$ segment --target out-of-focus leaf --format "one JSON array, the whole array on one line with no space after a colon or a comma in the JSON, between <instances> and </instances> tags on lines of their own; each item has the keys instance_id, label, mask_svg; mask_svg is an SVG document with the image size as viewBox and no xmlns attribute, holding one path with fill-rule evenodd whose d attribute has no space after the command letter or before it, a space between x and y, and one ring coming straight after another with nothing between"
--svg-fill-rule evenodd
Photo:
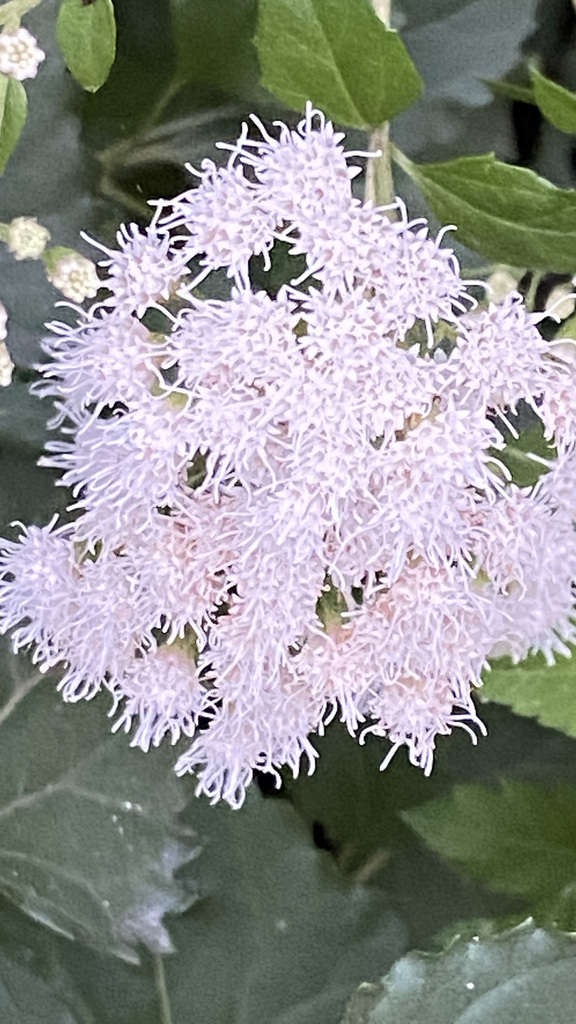
<instances>
[{"instance_id":1,"label":"out-of-focus leaf","mask_svg":"<svg viewBox=\"0 0 576 1024\"><path fill-rule=\"evenodd\" d=\"M455 786L449 795L403 812L402 817L433 850L494 890L530 898L536 907L543 899L559 896L563 889L576 883L576 787L563 785L549 789L505 779L498 789L481 786Z\"/></svg>"},{"instance_id":2,"label":"out-of-focus leaf","mask_svg":"<svg viewBox=\"0 0 576 1024\"><path fill-rule=\"evenodd\" d=\"M390 911L383 894L343 880L327 855L315 849L293 810L282 801L262 798L254 789L240 812L224 806L210 807L205 800L193 800L185 818L200 835L204 850L192 867L204 897L181 919L174 923L173 936L178 952L163 961L174 1021L194 1020L212 1024L333 1024L342 1012L354 982L374 975L381 955L390 965L406 946L404 923Z\"/></svg>"},{"instance_id":3,"label":"out-of-focus leaf","mask_svg":"<svg viewBox=\"0 0 576 1024\"><path fill-rule=\"evenodd\" d=\"M534 91L534 96L536 103L545 117L557 128L561 131L570 134L576 134L576 94L549 79L540 73L536 68L532 68L530 72Z\"/></svg>"},{"instance_id":4,"label":"out-of-focus leaf","mask_svg":"<svg viewBox=\"0 0 576 1024\"><path fill-rule=\"evenodd\" d=\"M53 994L48 985L36 976L29 968L11 959L0 951L0 1018L3 1024L64 1024L82 1024L81 1019L73 1015L65 1004Z\"/></svg>"},{"instance_id":5,"label":"out-of-focus leaf","mask_svg":"<svg viewBox=\"0 0 576 1024\"><path fill-rule=\"evenodd\" d=\"M416 100L422 89L421 79L402 41L396 32L387 29L377 16L369 0L349 0L344 4L334 0L261 0L256 39L264 85L284 102L301 111L309 99L337 122L366 130L389 120Z\"/></svg>"},{"instance_id":6,"label":"out-of-focus leaf","mask_svg":"<svg viewBox=\"0 0 576 1024\"><path fill-rule=\"evenodd\" d=\"M25 123L27 115L27 99L25 89L21 82L13 78L0 74L0 173L2 173L17 143Z\"/></svg>"},{"instance_id":7,"label":"out-of-focus leaf","mask_svg":"<svg viewBox=\"0 0 576 1024\"><path fill-rule=\"evenodd\" d=\"M95 92L102 86L108 77L115 56L116 42L116 24L112 0L68 0L62 0L57 19L57 37L60 48L67 66L76 80L89 92Z\"/></svg>"},{"instance_id":8,"label":"out-of-focus leaf","mask_svg":"<svg viewBox=\"0 0 576 1024\"><path fill-rule=\"evenodd\" d=\"M576 999L576 940L573 935L539 929L528 921L517 928L495 936L475 936L470 942L458 941L444 953L434 956L412 953L400 960L378 985L363 985L352 999L342 1024L489 1024L573 1024Z\"/></svg>"},{"instance_id":9,"label":"out-of-focus leaf","mask_svg":"<svg viewBox=\"0 0 576 1024\"><path fill-rule=\"evenodd\" d=\"M131 750L124 736L110 736L109 724L98 705L65 706L54 692L53 680L42 678L25 657L13 658L4 643L1 681L4 698L0 721L0 889L34 919L103 950L137 961L137 944L142 942L155 952L166 952L172 945L162 919L167 912L182 910L192 898L174 878L176 870L193 855L195 847L189 832L178 824L177 816L183 805L183 789L173 773L169 750L145 754Z\"/></svg>"},{"instance_id":10,"label":"out-of-focus leaf","mask_svg":"<svg viewBox=\"0 0 576 1024\"><path fill-rule=\"evenodd\" d=\"M524 266L562 273L573 272L576 265L576 191L558 188L528 169L507 165L497 160L493 153L482 156L459 158L448 162L429 164L414 164L399 155L399 162L418 184L440 222L456 224L461 241L487 258L517 266Z\"/></svg>"},{"instance_id":11,"label":"out-of-focus leaf","mask_svg":"<svg viewBox=\"0 0 576 1024\"><path fill-rule=\"evenodd\" d=\"M402 114L393 127L394 140L412 156L431 152L434 157L440 148L462 153L462 147L478 146L475 111L491 102L491 93L484 79L501 79L521 60L521 44L535 30L536 22L537 0L443 0L395 0L392 9L407 47L424 81L425 93L420 102ZM495 114L490 119L492 134L495 129ZM494 134L491 141L484 146L494 146Z\"/></svg>"},{"instance_id":12,"label":"out-of-focus leaf","mask_svg":"<svg viewBox=\"0 0 576 1024\"><path fill-rule=\"evenodd\" d=\"M219 0L217 13L214 8L213 0L195 0L194 4L186 0L171 0L171 5L177 57L175 70L176 80L203 86L210 86L230 95L255 91L259 77L257 56L252 40L256 28L257 0Z\"/></svg>"},{"instance_id":13,"label":"out-of-focus leaf","mask_svg":"<svg viewBox=\"0 0 576 1024\"><path fill-rule=\"evenodd\" d=\"M493 663L492 670L484 674L484 684L480 693L482 698L508 705L518 714L536 718L541 724L561 730L569 735L576 737L576 659L558 656L555 666L548 666L542 653L527 657L522 663L514 665L510 658L501 658Z\"/></svg>"},{"instance_id":14,"label":"out-of-focus leaf","mask_svg":"<svg viewBox=\"0 0 576 1024\"><path fill-rule=\"evenodd\" d=\"M48 399L40 399L30 392L28 384L14 379L9 387L3 388L0 394L0 446L24 445L33 451L40 452L44 445L48 434L46 426L47 421L54 413L53 403Z\"/></svg>"}]
</instances>

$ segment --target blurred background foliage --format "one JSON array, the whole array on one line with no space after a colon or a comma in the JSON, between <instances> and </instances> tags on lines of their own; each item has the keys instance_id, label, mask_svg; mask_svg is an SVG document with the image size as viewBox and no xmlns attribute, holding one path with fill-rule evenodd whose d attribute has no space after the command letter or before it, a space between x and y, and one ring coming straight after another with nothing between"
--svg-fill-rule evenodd
<instances>
[{"instance_id":1,"label":"blurred background foliage","mask_svg":"<svg viewBox=\"0 0 576 1024\"><path fill-rule=\"evenodd\" d=\"M335 723L317 743L321 755L314 777L286 778L278 791L261 779L244 808L236 812L193 798L194 782L171 773L178 752L168 748L145 755L130 748L124 736L111 736L103 698L80 707L62 705L55 684L3 644L0 674L0 1021L11 1024L338 1024L356 985L378 979L408 949L440 950L457 936L493 935L532 914L539 926L576 929L576 705L574 669L560 665L561 708L541 707L543 665L528 666L530 692L517 702L505 680L510 666L499 665L485 688L491 700L480 709L490 734L474 748L462 733L440 741L434 774L427 780L399 754L385 773L378 773L383 744L371 737L362 748ZM0 221L33 215L51 231L52 243L95 256L81 230L111 245L120 220L147 221L147 200L177 194L189 185L185 164L220 158L214 142L237 137L241 122L254 110L265 121L298 117L262 87L255 45L258 0L116 0L117 54L109 78L96 93L85 93L67 70L56 42L57 0L45 0L24 20L48 55L36 79L28 84L29 118L0 183ZM576 184L576 140L545 121L530 93L529 61L558 83L576 90L576 16L569 0L394 0L393 20L426 85L423 97L393 121L393 139L412 161L442 161L494 151L500 160L533 170L565 189ZM42 523L66 503L50 472L36 468L51 408L28 393L44 327L60 297L37 260L17 262L0 244L0 296L9 313L9 348L16 367L13 385L0 391L0 533L6 534L13 520ZM349 1010L349 1022L414 1022L417 1008L379 1007L379 987L371 986ZM413 181L397 169L396 186L414 216L431 213ZM532 938L511 938L516 963L535 964ZM455 244L466 269L491 271L484 255ZM537 301L570 275L542 274L538 280ZM568 1024L569 992L551 1012L546 1024ZM474 1021L512 1020L491 1003ZM550 940L549 963L573 954ZM445 1005L427 1024L457 1019ZM352 145L366 146L366 135L357 129L349 132ZM526 882L526 849L533 869ZM452 958L448 972L464 969Z\"/></svg>"}]
</instances>

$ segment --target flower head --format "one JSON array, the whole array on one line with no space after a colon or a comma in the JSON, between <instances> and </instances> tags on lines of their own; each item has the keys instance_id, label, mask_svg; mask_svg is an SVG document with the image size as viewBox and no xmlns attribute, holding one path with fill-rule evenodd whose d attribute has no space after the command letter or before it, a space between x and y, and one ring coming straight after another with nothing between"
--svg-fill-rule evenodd
<instances>
[{"instance_id":1,"label":"flower head","mask_svg":"<svg viewBox=\"0 0 576 1024\"><path fill-rule=\"evenodd\" d=\"M411 762L430 773L437 740L457 727L483 732L471 699L490 655L507 652L517 659L538 648L550 660L576 639L573 585L576 569L573 366L564 349L544 340L516 291L497 303L475 303L453 253L422 221L410 221L402 201L381 210L354 197L351 185L360 168L328 121L310 107L297 127L243 129L224 167L204 161L197 185L170 202L161 201L149 228L122 227L115 251L104 247L105 296L85 311L73 305L76 321L52 323L38 391L55 399L64 436L49 442L42 463L57 469L72 494L73 519L66 527L29 528L18 542L6 541L0 564L0 628L13 631L14 647L35 645L34 657L44 668L63 663L62 693L68 701L109 690L118 729L134 730L131 743L144 749L187 735L193 741L175 768L196 773L198 792L238 807L256 771L268 772L279 785L283 765L297 773L303 758L312 771L317 755L312 739L336 714L354 736L372 732L389 741L381 767L403 746ZM499 457L505 437L495 424L523 401L531 406L551 444L547 475L533 488L517 488ZM69 252L48 249L42 256L54 283L76 302L95 296L100 284L94 265ZM264 273L271 269L277 243L292 262L283 285L253 283L254 256ZM232 283L208 299L196 286L214 270L225 270ZM149 332L150 316L160 317L162 334Z\"/></svg>"}]
</instances>

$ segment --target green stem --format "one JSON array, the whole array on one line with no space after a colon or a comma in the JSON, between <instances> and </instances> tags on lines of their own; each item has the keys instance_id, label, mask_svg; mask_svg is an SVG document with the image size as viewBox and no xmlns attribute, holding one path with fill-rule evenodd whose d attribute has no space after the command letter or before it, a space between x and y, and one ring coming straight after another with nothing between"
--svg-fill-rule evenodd
<instances>
[{"instance_id":1,"label":"green stem","mask_svg":"<svg viewBox=\"0 0 576 1024\"><path fill-rule=\"evenodd\" d=\"M154 970L156 986L159 998L160 1011L161 1015L161 1024L173 1024L171 1009L167 988L162 956L157 953L154 957Z\"/></svg>"},{"instance_id":2,"label":"green stem","mask_svg":"<svg viewBox=\"0 0 576 1024\"><path fill-rule=\"evenodd\" d=\"M369 151L380 151L380 156L370 159L367 167L366 176L365 197L378 206L388 205L394 201L394 186L391 162L389 134L389 123L385 122L373 131L369 138ZM390 16L391 0L372 0L373 6L376 13L386 26L389 26Z\"/></svg>"}]
</instances>

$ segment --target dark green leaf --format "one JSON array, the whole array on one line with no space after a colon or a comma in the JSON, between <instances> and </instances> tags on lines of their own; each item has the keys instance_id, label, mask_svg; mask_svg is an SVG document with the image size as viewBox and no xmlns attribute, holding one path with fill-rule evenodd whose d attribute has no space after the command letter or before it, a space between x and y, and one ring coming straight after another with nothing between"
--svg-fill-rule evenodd
<instances>
[{"instance_id":1,"label":"dark green leaf","mask_svg":"<svg viewBox=\"0 0 576 1024\"><path fill-rule=\"evenodd\" d=\"M497 160L493 154L474 157L465 157L443 163L415 165L398 153L399 164L415 179L440 222L456 224L460 241L487 258L510 264L564 273L573 272L576 262L576 191L557 188L528 169L510 166Z\"/></svg>"},{"instance_id":2,"label":"dark green leaf","mask_svg":"<svg viewBox=\"0 0 576 1024\"><path fill-rule=\"evenodd\" d=\"M561 730L569 735L576 737L576 659L558 656L555 666L547 665L544 656L540 653L529 657L515 666L509 658L502 658L494 662L491 671L485 673L481 697L510 706L518 714L536 718L541 724Z\"/></svg>"},{"instance_id":3,"label":"dark green leaf","mask_svg":"<svg viewBox=\"0 0 576 1024\"><path fill-rule=\"evenodd\" d=\"M108 719L97 704L67 707L54 692L54 681L41 676L25 657L13 658L4 643L1 682L4 698L0 719L0 745L2 765L0 772L0 890L20 905L32 918L97 947L137 961L136 943L142 942L160 953L172 948L163 920L164 913L182 909L190 900L173 874L195 852L187 832L176 822L183 803L183 788L174 775L169 750L145 754L132 750L124 736L110 736Z\"/></svg>"},{"instance_id":4,"label":"dark green leaf","mask_svg":"<svg viewBox=\"0 0 576 1024\"><path fill-rule=\"evenodd\" d=\"M342 1012L352 986L377 971L380 955L390 964L405 947L405 928L381 894L343 880L328 855L315 849L292 809L284 801L262 798L254 789L242 809L234 812L225 806L210 807L205 800L193 800L187 811L187 821L200 834L204 850L192 867L204 897L172 929L178 953L164 960L166 983L174 1021L196 1021L212 1024L334 1024Z\"/></svg>"},{"instance_id":5,"label":"dark green leaf","mask_svg":"<svg viewBox=\"0 0 576 1024\"><path fill-rule=\"evenodd\" d=\"M422 89L421 79L397 32L387 29L377 16L369 0L300 0L261 0L256 39L264 85L289 106L301 111L309 99L337 122L363 129L377 126L393 117L416 100Z\"/></svg>"},{"instance_id":6,"label":"dark green leaf","mask_svg":"<svg viewBox=\"0 0 576 1024\"><path fill-rule=\"evenodd\" d=\"M565 88L542 75L537 69L531 68L531 75L534 91L534 98L543 115L557 128L561 131L570 134L576 134L576 95Z\"/></svg>"},{"instance_id":7,"label":"dark green leaf","mask_svg":"<svg viewBox=\"0 0 576 1024\"><path fill-rule=\"evenodd\" d=\"M257 0L219 0L216 17L213 0L171 0L171 5L177 57L175 74L179 81L205 86L211 86L230 95L240 92L253 91L257 85L259 76L257 56L252 40L256 26Z\"/></svg>"},{"instance_id":8,"label":"dark green leaf","mask_svg":"<svg viewBox=\"0 0 576 1024\"><path fill-rule=\"evenodd\" d=\"M114 10L112 0L92 0L87 4L82 0L62 0L57 21L57 39L65 61L74 78L89 92L96 92L107 79L115 57L116 41L116 28Z\"/></svg>"},{"instance_id":9,"label":"dark green leaf","mask_svg":"<svg viewBox=\"0 0 576 1024\"><path fill-rule=\"evenodd\" d=\"M411 954L398 962L380 984L361 986L348 1009L343 1024L545 1024L573 1024L576 999L576 940L573 935L538 929L529 921L519 927L496 936L476 936L470 942L458 941L441 955Z\"/></svg>"},{"instance_id":10,"label":"dark green leaf","mask_svg":"<svg viewBox=\"0 0 576 1024\"><path fill-rule=\"evenodd\" d=\"M420 102L402 114L394 125L394 139L410 156L422 154L431 159L440 159L443 153L447 155L469 152L471 145L477 152L492 147L495 136L501 141L509 135L509 110L503 105L499 111L493 103L489 112L485 110L493 97L484 79L502 79L521 61L523 41L533 33L536 26L537 0L445 0L403 0L392 3L392 13L400 9L402 37L424 81L425 92Z\"/></svg>"},{"instance_id":11,"label":"dark green leaf","mask_svg":"<svg viewBox=\"0 0 576 1024\"><path fill-rule=\"evenodd\" d=\"M13 78L0 74L0 174L4 171L8 161L17 143L25 123L27 115L27 99L25 89L21 82Z\"/></svg>"},{"instance_id":12,"label":"dark green leaf","mask_svg":"<svg viewBox=\"0 0 576 1024\"><path fill-rule=\"evenodd\" d=\"M58 1024L83 1024L80 1018L72 1015L69 1009L50 989L48 985L39 978L26 966L22 965L0 952L0 1018L3 1024Z\"/></svg>"},{"instance_id":13,"label":"dark green leaf","mask_svg":"<svg viewBox=\"0 0 576 1024\"><path fill-rule=\"evenodd\" d=\"M559 896L564 888L576 882L576 787L563 785L550 790L507 779L498 789L472 785L455 786L450 795L404 812L402 817L432 849L496 891L528 897L538 903L544 898Z\"/></svg>"}]
</instances>

